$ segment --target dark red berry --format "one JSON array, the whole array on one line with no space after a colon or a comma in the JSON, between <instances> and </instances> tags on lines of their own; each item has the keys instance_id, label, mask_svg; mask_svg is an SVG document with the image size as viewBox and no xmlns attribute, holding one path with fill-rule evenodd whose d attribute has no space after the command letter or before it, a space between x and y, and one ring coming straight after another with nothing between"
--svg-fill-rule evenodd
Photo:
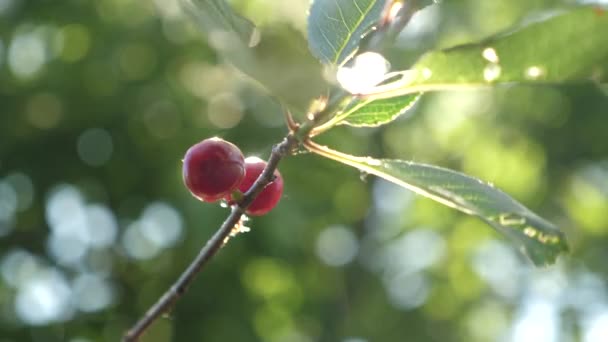
<instances>
[{"instance_id":1,"label":"dark red berry","mask_svg":"<svg viewBox=\"0 0 608 342\"><path fill-rule=\"evenodd\" d=\"M211 138L202 141L189 148L185 155L183 162L183 178L185 184L193 195L202 200L208 202L213 202L223 198L238 187L245 175L244 157L238 147L231 143L219 138Z\"/></svg>"},{"instance_id":2,"label":"dark red berry","mask_svg":"<svg viewBox=\"0 0 608 342\"><path fill-rule=\"evenodd\" d=\"M280 200L283 192L283 180L281 175L278 170L275 170L274 175L274 180L266 186L246 210L246 213L253 216L260 216L266 214L274 208ZM259 158L255 157L249 157L245 159L245 177L239 186L239 190L244 193L251 188L252 185L263 171L267 163Z\"/></svg>"}]
</instances>

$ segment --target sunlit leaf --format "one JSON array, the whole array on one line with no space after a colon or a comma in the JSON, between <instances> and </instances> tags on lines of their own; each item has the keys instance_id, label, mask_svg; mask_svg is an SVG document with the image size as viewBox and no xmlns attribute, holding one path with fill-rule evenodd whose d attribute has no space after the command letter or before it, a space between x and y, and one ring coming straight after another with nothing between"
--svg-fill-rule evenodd
<instances>
[{"instance_id":1,"label":"sunlit leaf","mask_svg":"<svg viewBox=\"0 0 608 342\"><path fill-rule=\"evenodd\" d=\"M188 13L194 16L202 31L209 36L213 35L220 36L216 39L225 39L224 45L217 41L216 47L220 44L222 49L246 52L248 46L255 41L256 28L250 21L235 12L225 0L181 0Z\"/></svg>"},{"instance_id":2,"label":"sunlit leaf","mask_svg":"<svg viewBox=\"0 0 608 342\"><path fill-rule=\"evenodd\" d=\"M410 94L388 99L370 100L361 100L351 107L342 115L344 119L338 123L358 127L373 127L383 125L391 122L406 112L416 103L421 94Z\"/></svg>"},{"instance_id":3,"label":"sunlit leaf","mask_svg":"<svg viewBox=\"0 0 608 342\"><path fill-rule=\"evenodd\" d=\"M256 81L271 94L298 109L305 109L310 99L318 95L318 89L322 89L325 85L318 62L306 50L306 43L303 36L296 30L286 25L275 29L265 28L256 28L251 22L235 12L231 6L224 0L181 0L186 12L192 17L211 46L217 50L220 55L244 73Z\"/></svg>"},{"instance_id":4,"label":"sunlit leaf","mask_svg":"<svg viewBox=\"0 0 608 342\"><path fill-rule=\"evenodd\" d=\"M375 159L367 157L357 157L330 150L322 146L314 145L311 149L309 144L309 149L323 156L356 168L366 173L375 175L445 205L456 209L467 214L476 216L483 220L502 233L510 237L520 245L523 252L538 266L553 264L560 253L568 251L568 247L564 234L552 224L537 215L492 185L458 172L434 166L399 160L383 159Z\"/></svg>"},{"instance_id":5,"label":"sunlit leaf","mask_svg":"<svg viewBox=\"0 0 608 342\"><path fill-rule=\"evenodd\" d=\"M308 37L309 47L314 56L326 63L338 65L347 59L357 48L363 34L377 22L381 14L385 1L381 0L354 0L350 1L338 0L314 0L311 6L308 21Z\"/></svg>"},{"instance_id":6,"label":"sunlit leaf","mask_svg":"<svg viewBox=\"0 0 608 342\"><path fill-rule=\"evenodd\" d=\"M460 46L445 50L430 52L420 58L393 91L385 93L383 97L400 95L420 91L485 86L504 83L556 83L594 81L601 82L608 80L608 46L605 33L608 32L608 12L596 6L583 6L552 16L548 19L530 24L506 34L499 35L479 43Z\"/></svg>"}]
</instances>

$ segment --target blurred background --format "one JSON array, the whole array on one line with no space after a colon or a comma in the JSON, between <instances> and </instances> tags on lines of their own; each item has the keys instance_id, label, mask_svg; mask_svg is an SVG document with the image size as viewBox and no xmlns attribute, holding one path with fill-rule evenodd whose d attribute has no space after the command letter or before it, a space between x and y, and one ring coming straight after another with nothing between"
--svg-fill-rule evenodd
<instances>
[{"instance_id":1,"label":"blurred background","mask_svg":"<svg viewBox=\"0 0 608 342\"><path fill-rule=\"evenodd\" d=\"M551 268L535 269L509 242L480 221L339 164L306 153L282 161L280 168L286 183L283 201L270 214L248 221L252 231L238 236L213 260L170 314L157 321L142 341L328 341L351 342L394 341L608 341L608 138L608 95L593 85L548 87L513 86L473 91L426 94L408 115L380 129L338 128L320 138L321 142L348 153L414 160L454 168L491 182L566 231L573 253ZM246 155L268 156L271 146L286 134L278 104L259 87L223 61L175 0L0 0L0 341L81 342L116 341L173 282L228 214L228 209L195 201L181 183L181 158L188 147L205 138L218 135L238 145ZM566 2L544 0L446 0L419 13L400 38L398 53L415 59L425 50L476 41ZM292 59L284 58L295 74L284 89L305 102L304 94L326 94L326 88L298 81L298 65L310 61L304 38L308 1L233 0L233 5L267 32L282 32L300 53ZM270 40L266 53L280 55L288 48ZM283 75L269 69L270 76L280 80Z\"/></svg>"}]
</instances>

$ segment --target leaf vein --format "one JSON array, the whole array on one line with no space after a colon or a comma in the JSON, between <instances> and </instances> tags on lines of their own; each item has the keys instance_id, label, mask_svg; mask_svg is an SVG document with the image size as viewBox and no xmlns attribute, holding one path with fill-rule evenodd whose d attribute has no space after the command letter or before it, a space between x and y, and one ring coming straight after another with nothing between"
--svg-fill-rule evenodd
<instances>
[{"instance_id":1,"label":"leaf vein","mask_svg":"<svg viewBox=\"0 0 608 342\"><path fill-rule=\"evenodd\" d=\"M338 61L339 60L342 53L350 41L354 32L349 32L349 35L337 51L336 50L336 55L333 61L334 63ZM354 28L356 29L364 20L366 15L370 12L373 7L373 2L370 2L370 5L366 8L364 12L360 12L362 14L356 22L353 27ZM340 8L338 4L338 9L340 9Z\"/></svg>"}]
</instances>

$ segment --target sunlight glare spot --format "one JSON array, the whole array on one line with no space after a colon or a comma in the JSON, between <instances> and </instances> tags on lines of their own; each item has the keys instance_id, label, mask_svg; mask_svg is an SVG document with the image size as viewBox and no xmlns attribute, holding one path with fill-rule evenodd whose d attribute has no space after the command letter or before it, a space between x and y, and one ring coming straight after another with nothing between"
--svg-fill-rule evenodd
<instances>
[{"instance_id":1,"label":"sunlight glare spot","mask_svg":"<svg viewBox=\"0 0 608 342\"><path fill-rule=\"evenodd\" d=\"M429 68L423 68L422 71L422 75L425 80L427 80L432 77L433 73Z\"/></svg>"},{"instance_id":2,"label":"sunlight glare spot","mask_svg":"<svg viewBox=\"0 0 608 342\"><path fill-rule=\"evenodd\" d=\"M389 16L389 20L394 20L399 13L403 7L403 3L399 2L394 2L391 6L390 8L388 18Z\"/></svg>"},{"instance_id":3,"label":"sunlight glare spot","mask_svg":"<svg viewBox=\"0 0 608 342\"><path fill-rule=\"evenodd\" d=\"M605 310L584 319L583 324L583 337L582 341L587 342L605 342L607 338L608 334L608 309Z\"/></svg>"},{"instance_id":4,"label":"sunlight glare spot","mask_svg":"<svg viewBox=\"0 0 608 342\"><path fill-rule=\"evenodd\" d=\"M365 157L364 160L365 163L372 166L381 166L383 165L382 161L379 160L374 158L369 157Z\"/></svg>"},{"instance_id":5,"label":"sunlight glare spot","mask_svg":"<svg viewBox=\"0 0 608 342\"><path fill-rule=\"evenodd\" d=\"M537 79L544 75L546 73L545 72L541 67L537 66L532 66L528 68L527 67L525 74L526 78L531 79Z\"/></svg>"},{"instance_id":6,"label":"sunlight glare spot","mask_svg":"<svg viewBox=\"0 0 608 342\"><path fill-rule=\"evenodd\" d=\"M526 218L515 213L504 213L499 215L498 220L501 225L510 226L515 226L524 225L526 222ZM533 229L535 228L529 227Z\"/></svg>"},{"instance_id":7,"label":"sunlight glare spot","mask_svg":"<svg viewBox=\"0 0 608 342\"><path fill-rule=\"evenodd\" d=\"M540 341L547 342L558 342L558 336L559 317L557 314L557 308L554 302L534 297L526 299L522 305L522 310L516 318L513 328L511 341L522 342L536 342Z\"/></svg>"},{"instance_id":8,"label":"sunlight glare spot","mask_svg":"<svg viewBox=\"0 0 608 342\"><path fill-rule=\"evenodd\" d=\"M493 48L487 48L482 51L482 57L491 63L495 64L499 63L499 58L495 49Z\"/></svg>"},{"instance_id":9,"label":"sunlight glare spot","mask_svg":"<svg viewBox=\"0 0 608 342\"><path fill-rule=\"evenodd\" d=\"M484 76L483 74L484 79L488 82L491 82L496 80L501 76L502 70L499 64L489 64L484 70Z\"/></svg>"},{"instance_id":10,"label":"sunlight glare spot","mask_svg":"<svg viewBox=\"0 0 608 342\"><path fill-rule=\"evenodd\" d=\"M524 234L532 238L533 238L537 235L538 231L532 227L526 227L523 231Z\"/></svg>"},{"instance_id":11,"label":"sunlight glare spot","mask_svg":"<svg viewBox=\"0 0 608 342\"><path fill-rule=\"evenodd\" d=\"M344 89L353 94L361 94L369 92L377 85L383 81L390 68L390 64L381 54L373 52L365 52L355 57L353 61L339 68L336 75L337 80Z\"/></svg>"}]
</instances>

